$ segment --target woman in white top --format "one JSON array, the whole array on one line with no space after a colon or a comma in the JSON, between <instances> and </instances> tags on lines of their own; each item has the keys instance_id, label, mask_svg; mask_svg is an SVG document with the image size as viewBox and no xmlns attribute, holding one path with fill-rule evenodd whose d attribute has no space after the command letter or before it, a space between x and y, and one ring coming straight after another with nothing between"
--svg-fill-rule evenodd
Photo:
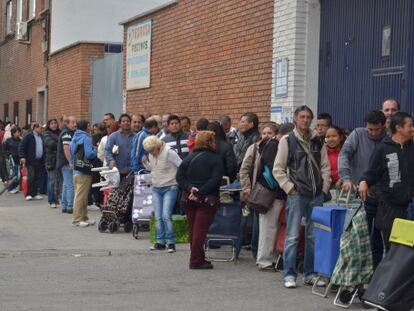
<instances>
[{"instance_id":1,"label":"woman in white top","mask_svg":"<svg viewBox=\"0 0 414 311\"><path fill-rule=\"evenodd\" d=\"M148 159L145 155L142 159L142 162L147 169L151 171L153 187L153 192L154 210L156 225L156 242L151 248L151 250L165 250L166 246L169 253L175 252L175 236L173 228L172 213L174 207L177 200L178 190L177 182L175 178L178 166L181 164L181 160L177 153L155 136L148 136L143 142L143 147L149 154Z\"/></svg>"}]
</instances>

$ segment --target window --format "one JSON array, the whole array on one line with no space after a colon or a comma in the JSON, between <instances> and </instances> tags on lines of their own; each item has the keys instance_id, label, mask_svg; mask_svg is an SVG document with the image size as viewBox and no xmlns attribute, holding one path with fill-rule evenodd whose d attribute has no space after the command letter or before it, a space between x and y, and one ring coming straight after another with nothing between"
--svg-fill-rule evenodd
<instances>
[{"instance_id":1,"label":"window","mask_svg":"<svg viewBox=\"0 0 414 311\"><path fill-rule=\"evenodd\" d=\"M122 44L106 44L104 45L105 53L121 53L122 51Z\"/></svg>"},{"instance_id":2,"label":"window","mask_svg":"<svg viewBox=\"0 0 414 311\"><path fill-rule=\"evenodd\" d=\"M29 1L28 12L28 18L29 20L35 17L36 9L36 0L27 0Z\"/></svg>"},{"instance_id":3,"label":"window","mask_svg":"<svg viewBox=\"0 0 414 311\"><path fill-rule=\"evenodd\" d=\"M23 18L23 8L22 10L23 5L22 1L24 0L17 0L16 7L16 23L18 23L22 22Z\"/></svg>"},{"instance_id":4,"label":"window","mask_svg":"<svg viewBox=\"0 0 414 311\"><path fill-rule=\"evenodd\" d=\"M387 25L383 27L382 34L382 57L390 57L391 55L391 49L392 33L392 29L391 25Z\"/></svg>"},{"instance_id":5,"label":"window","mask_svg":"<svg viewBox=\"0 0 414 311\"><path fill-rule=\"evenodd\" d=\"M13 107L14 105L13 116L13 122L14 124L19 125L19 102L14 102Z\"/></svg>"},{"instance_id":6,"label":"window","mask_svg":"<svg viewBox=\"0 0 414 311\"><path fill-rule=\"evenodd\" d=\"M5 103L4 106L4 112L3 116L4 118L4 122L8 122L9 120L9 107L8 103Z\"/></svg>"},{"instance_id":7,"label":"window","mask_svg":"<svg viewBox=\"0 0 414 311\"><path fill-rule=\"evenodd\" d=\"M26 101L26 118L25 123L27 124L31 124L32 120L32 99L30 99Z\"/></svg>"},{"instance_id":8,"label":"window","mask_svg":"<svg viewBox=\"0 0 414 311\"><path fill-rule=\"evenodd\" d=\"M7 1L6 6L6 35L11 34L13 33L12 26L12 1L10 0L11 1Z\"/></svg>"}]
</instances>

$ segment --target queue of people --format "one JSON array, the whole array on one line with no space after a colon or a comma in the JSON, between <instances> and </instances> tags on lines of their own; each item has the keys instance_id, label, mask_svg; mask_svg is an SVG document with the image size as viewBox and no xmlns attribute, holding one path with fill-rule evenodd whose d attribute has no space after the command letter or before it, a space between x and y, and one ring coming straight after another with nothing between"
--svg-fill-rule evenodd
<instances>
[{"instance_id":1,"label":"queue of people","mask_svg":"<svg viewBox=\"0 0 414 311\"><path fill-rule=\"evenodd\" d=\"M204 244L207 232L220 205L219 191L225 175L240 188L242 216L237 256L246 240L246 225L252 221L252 231L249 243L259 271L276 272L274 247L278 232L281 210L286 209L286 234L283 255L285 288L297 287L297 249L301 224L305 223L303 283L313 285L317 279L314 270L314 225L311 218L313 208L333 199L333 189L358 190L365 207L375 269L389 248L388 240L393 220L397 217L406 218L406 210L414 195L414 153L412 116L399 111L399 103L391 98L383 103L382 109L368 112L365 117L366 126L349 131L335 124L329 114L323 112L317 116L316 127L312 129L314 114L308 106L300 106L295 110L292 123L279 125L273 122L260 123L257 115L251 111L242 115L235 130L229 116L221 116L216 120L199 119L193 129L189 117L170 114L148 116L122 114L117 121L112 113L105 114L102 122L91 127L89 122L72 116L49 120L45 126L35 123L27 134L23 135L19 128L11 124L3 131L0 158L0 171L4 182L9 181L3 165L10 156L18 166L28 167L28 186L27 201L41 199L42 176L46 176L48 201L50 208L61 207L63 213L72 214L72 225L79 227L91 226L96 222L88 218L88 206L93 202L100 207L104 200L90 189L94 178L90 167L101 166L116 167L123 179L132 171L150 170L153 180L153 192L156 229L156 242L151 248L152 252L166 250L170 253L176 252L172 215L177 206L187 215L191 249L189 269L213 269L213 264L205 259ZM264 214L249 204L249 199L257 183L274 194L272 202ZM10 194L19 191L19 182L8 185ZM319 279L317 286L325 286L324 279Z\"/></svg>"}]
</instances>

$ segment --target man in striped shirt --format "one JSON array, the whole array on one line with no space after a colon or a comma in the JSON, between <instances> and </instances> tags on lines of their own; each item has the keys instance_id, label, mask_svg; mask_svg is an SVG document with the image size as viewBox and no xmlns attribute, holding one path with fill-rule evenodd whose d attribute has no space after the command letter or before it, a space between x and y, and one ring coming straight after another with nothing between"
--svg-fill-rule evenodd
<instances>
[{"instance_id":1,"label":"man in striped shirt","mask_svg":"<svg viewBox=\"0 0 414 311\"><path fill-rule=\"evenodd\" d=\"M181 159L184 159L189 153L188 142L188 138L189 134L182 131L180 118L176 115L170 115L168 118L168 133L162 140L172 149L177 152Z\"/></svg>"}]
</instances>

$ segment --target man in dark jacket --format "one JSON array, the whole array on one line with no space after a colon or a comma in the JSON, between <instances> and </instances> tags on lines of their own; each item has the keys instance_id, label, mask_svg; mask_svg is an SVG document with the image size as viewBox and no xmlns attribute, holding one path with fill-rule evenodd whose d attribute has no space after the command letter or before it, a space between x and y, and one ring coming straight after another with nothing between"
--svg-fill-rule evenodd
<instances>
[{"instance_id":1,"label":"man in dark jacket","mask_svg":"<svg viewBox=\"0 0 414 311\"><path fill-rule=\"evenodd\" d=\"M56 167L57 153L57 149L59 137L60 133L59 126L57 119L52 119L47 122L47 126L44 134L45 154L45 165L47 173L48 185L47 190L48 198L48 202L51 208L56 208L59 202L58 197L60 190L58 186L59 184L59 177L58 170Z\"/></svg>"},{"instance_id":2,"label":"man in dark jacket","mask_svg":"<svg viewBox=\"0 0 414 311\"><path fill-rule=\"evenodd\" d=\"M260 135L258 128L259 121L258 120L258 116L254 113L248 112L243 114L240 120L239 125L239 130L236 143L234 146L234 152L236 156L238 171L240 168L242 163L248 147L257 141Z\"/></svg>"},{"instance_id":3,"label":"man in dark jacket","mask_svg":"<svg viewBox=\"0 0 414 311\"><path fill-rule=\"evenodd\" d=\"M74 135L76 128L76 124L77 122L75 117L71 116L68 119L68 124L61 132L58 139L57 153L56 162L56 166L60 171L63 179L61 204L63 213L72 213L73 207L74 190L73 181L73 167L70 163L70 144Z\"/></svg>"},{"instance_id":4,"label":"man in dark jacket","mask_svg":"<svg viewBox=\"0 0 414 311\"><path fill-rule=\"evenodd\" d=\"M21 165L26 165L28 174L28 193L26 197L27 202L33 200L31 199L40 200L44 198L38 194L39 187L44 173L44 158L45 160L44 144L42 135L43 129L39 123L34 123L32 128L32 132L28 133L23 139L19 147L18 153L20 160Z\"/></svg>"},{"instance_id":5,"label":"man in dark jacket","mask_svg":"<svg viewBox=\"0 0 414 311\"><path fill-rule=\"evenodd\" d=\"M405 218L408 206L414 195L414 166L413 121L410 115L402 112L398 112L390 119L390 130L392 134L392 138L386 137L384 140L375 150L371 156L369 168L362 177L359 186L359 194L364 201L368 195L368 188L378 184L381 191L380 203L377 212L376 225L382 232L387 252L390 246L389 239L393 222L395 218Z\"/></svg>"}]
</instances>

